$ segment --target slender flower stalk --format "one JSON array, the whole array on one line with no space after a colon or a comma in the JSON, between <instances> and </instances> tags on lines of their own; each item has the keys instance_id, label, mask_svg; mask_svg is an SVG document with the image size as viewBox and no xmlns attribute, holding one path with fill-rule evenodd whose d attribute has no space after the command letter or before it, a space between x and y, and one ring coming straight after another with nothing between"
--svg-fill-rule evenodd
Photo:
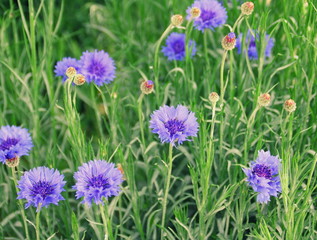
<instances>
[{"instance_id":1,"label":"slender flower stalk","mask_svg":"<svg viewBox=\"0 0 317 240\"><path fill-rule=\"evenodd\" d=\"M103 223L104 229L104 234L105 232L104 239L105 240L114 240L114 238L112 230L111 222L109 218L107 205L108 203L109 202L105 201L105 208L103 204L99 204L100 211Z\"/></svg>"},{"instance_id":2,"label":"slender flower stalk","mask_svg":"<svg viewBox=\"0 0 317 240\"><path fill-rule=\"evenodd\" d=\"M191 34L193 29L193 20L197 14L198 10L200 11L198 8L196 9L192 9L191 14L194 10L195 14L195 15L192 14L187 22L185 32L186 39L185 40L185 60L186 72L185 76L186 78L184 82L184 88L182 89L187 89L185 90L189 91L189 99L193 99L193 93L192 89L193 89L190 85L191 82L194 81L194 69L193 65L191 61L191 56L190 52L192 52L192 48L194 47L189 45L190 41Z\"/></svg>"},{"instance_id":3,"label":"slender flower stalk","mask_svg":"<svg viewBox=\"0 0 317 240\"><path fill-rule=\"evenodd\" d=\"M41 207L41 203L40 203L37 210L36 217L36 240L40 240L40 214L41 210L40 212Z\"/></svg>"},{"instance_id":4,"label":"slender flower stalk","mask_svg":"<svg viewBox=\"0 0 317 240\"><path fill-rule=\"evenodd\" d=\"M173 157L172 154L173 149L173 145L172 141L169 145L168 163L167 166L167 175L165 180L164 189L164 193L162 203L162 220L161 239L163 240L164 238L164 230L165 226L166 214L167 200L170 186L170 182L172 170Z\"/></svg>"},{"instance_id":5,"label":"slender flower stalk","mask_svg":"<svg viewBox=\"0 0 317 240\"><path fill-rule=\"evenodd\" d=\"M248 160L248 149L249 143L248 141L250 133L252 133L253 126L256 114L260 108L260 107L258 104L255 109L253 111L247 122L246 129L244 145L244 165Z\"/></svg>"},{"instance_id":6,"label":"slender flower stalk","mask_svg":"<svg viewBox=\"0 0 317 240\"><path fill-rule=\"evenodd\" d=\"M280 116L282 117L281 121L282 151L283 165L281 175L281 185L283 194L282 198L285 210L286 234L287 239L293 239L292 233L292 229L294 229L294 213L295 209L292 205L290 198L290 191L292 191L289 186L289 183L292 176L292 172L291 168L292 166L291 159L291 155L292 149L291 144L293 132L293 113L296 108L296 103L291 99L284 102L284 109L288 114L284 117L284 110Z\"/></svg>"},{"instance_id":7,"label":"slender flower stalk","mask_svg":"<svg viewBox=\"0 0 317 240\"><path fill-rule=\"evenodd\" d=\"M200 170L201 174L201 176L202 198L200 207L198 208L199 214L199 226L200 232L199 239L204 240L206 235L206 217L207 213L206 213L208 197L209 197L210 175L212 170L212 166L214 158L214 153L213 140L215 123L216 117L215 118L216 108L216 103L218 102L219 98L218 94L216 92L212 92L209 96L209 99L212 105L212 115L210 132L209 145L207 151L207 153L206 164L200 164L202 169Z\"/></svg>"},{"instance_id":8,"label":"slender flower stalk","mask_svg":"<svg viewBox=\"0 0 317 240\"><path fill-rule=\"evenodd\" d=\"M80 118L75 106L76 106L76 95L72 96L71 86L72 88L73 76L72 78L68 78L65 83L64 92L64 104L65 104L64 108L66 120L69 128L70 134L69 141L72 147L72 150L74 154L74 157L79 160L74 162L76 163L79 161L81 164L85 158L85 154L86 152L85 148L86 144L85 144L83 131L82 131L80 122Z\"/></svg>"},{"instance_id":9,"label":"slender flower stalk","mask_svg":"<svg viewBox=\"0 0 317 240\"><path fill-rule=\"evenodd\" d=\"M162 42L170 32L172 30L173 26L172 22L165 30L161 36L156 44L155 52L154 57L154 78L155 84L157 91L156 89L156 94L157 104L159 104L159 53L160 47L162 43Z\"/></svg>"},{"instance_id":10,"label":"slender flower stalk","mask_svg":"<svg viewBox=\"0 0 317 240\"><path fill-rule=\"evenodd\" d=\"M142 145L145 144L144 129L143 113L142 108L142 104L144 96L144 92L143 94L142 92L138 100L138 112L140 127L141 137Z\"/></svg>"},{"instance_id":11,"label":"slender flower stalk","mask_svg":"<svg viewBox=\"0 0 317 240\"><path fill-rule=\"evenodd\" d=\"M23 203L21 199L19 199L18 202L19 207L23 222L25 232L26 236L26 239L29 240L30 240L30 239L27 223L27 219L25 213L25 211L23 207ZM12 167L11 170L13 179L16 192L17 193L18 193L17 180L17 178L15 172L15 168Z\"/></svg>"},{"instance_id":12,"label":"slender flower stalk","mask_svg":"<svg viewBox=\"0 0 317 240\"><path fill-rule=\"evenodd\" d=\"M228 52L226 49L223 51L221 64L220 69L220 107L221 111L220 120L220 125L219 144L219 156L221 160L222 158L223 152L224 124L225 126L224 117L224 98L225 94L224 75L224 68L226 59ZM231 33L235 33L234 32L236 28L242 21L244 15L241 14L237 19L234 24L232 28L231 27L230 25L226 25L229 27ZM232 64L230 61L230 65Z\"/></svg>"}]
</instances>

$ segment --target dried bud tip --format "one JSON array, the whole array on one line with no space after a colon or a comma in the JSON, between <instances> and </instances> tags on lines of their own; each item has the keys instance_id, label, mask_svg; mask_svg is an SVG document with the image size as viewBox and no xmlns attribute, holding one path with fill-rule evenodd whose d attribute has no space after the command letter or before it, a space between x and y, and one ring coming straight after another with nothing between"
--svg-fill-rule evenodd
<instances>
[{"instance_id":1,"label":"dried bud tip","mask_svg":"<svg viewBox=\"0 0 317 240\"><path fill-rule=\"evenodd\" d=\"M13 157L15 158L7 159L6 161L6 165L9 167L13 168L18 166L19 164L19 162L20 158L18 157Z\"/></svg>"},{"instance_id":2,"label":"dried bud tip","mask_svg":"<svg viewBox=\"0 0 317 240\"><path fill-rule=\"evenodd\" d=\"M192 18L196 18L200 16L201 12L202 11L198 8L196 7L192 7L194 8L191 8L190 13L192 17Z\"/></svg>"},{"instance_id":3,"label":"dried bud tip","mask_svg":"<svg viewBox=\"0 0 317 240\"><path fill-rule=\"evenodd\" d=\"M211 92L209 96L209 101L214 104L219 101L219 95L215 92Z\"/></svg>"},{"instance_id":4,"label":"dried bud tip","mask_svg":"<svg viewBox=\"0 0 317 240\"><path fill-rule=\"evenodd\" d=\"M268 106L270 104L270 100L271 100L270 94L266 93L262 94L258 97L258 102L259 106L264 107Z\"/></svg>"},{"instance_id":5,"label":"dried bud tip","mask_svg":"<svg viewBox=\"0 0 317 240\"><path fill-rule=\"evenodd\" d=\"M147 94L148 94L152 93L154 89L154 85L153 81L149 80L145 80L147 81L143 81L140 86L140 88L142 92L142 93Z\"/></svg>"},{"instance_id":6,"label":"dried bud tip","mask_svg":"<svg viewBox=\"0 0 317 240\"><path fill-rule=\"evenodd\" d=\"M236 42L236 37L235 33L232 32L230 33L223 38L222 43L222 47L226 50L231 50L235 48Z\"/></svg>"},{"instance_id":7,"label":"dried bud tip","mask_svg":"<svg viewBox=\"0 0 317 240\"><path fill-rule=\"evenodd\" d=\"M284 105L284 109L289 112L290 112L290 113L295 111L296 109L296 104L294 100L290 99L289 99L285 101Z\"/></svg>"},{"instance_id":8,"label":"dried bud tip","mask_svg":"<svg viewBox=\"0 0 317 240\"><path fill-rule=\"evenodd\" d=\"M85 76L81 74L77 74L74 78L73 82L77 85L79 86L84 84L86 80L85 81Z\"/></svg>"},{"instance_id":9,"label":"dried bud tip","mask_svg":"<svg viewBox=\"0 0 317 240\"><path fill-rule=\"evenodd\" d=\"M74 76L77 72L75 68L74 67L70 67L68 68L67 68L66 72L66 76L70 78Z\"/></svg>"},{"instance_id":10,"label":"dried bud tip","mask_svg":"<svg viewBox=\"0 0 317 240\"><path fill-rule=\"evenodd\" d=\"M242 14L247 15L251 15L254 9L254 3L252 2L246 2L241 5L241 10Z\"/></svg>"},{"instance_id":11,"label":"dried bud tip","mask_svg":"<svg viewBox=\"0 0 317 240\"><path fill-rule=\"evenodd\" d=\"M171 18L171 22L173 26L177 27L181 25L183 22L183 16L178 14L177 15L173 15Z\"/></svg>"},{"instance_id":12,"label":"dried bud tip","mask_svg":"<svg viewBox=\"0 0 317 240\"><path fill-rule=\"evenodd\" d=\"M124 171L121 163L118 163L117 165L117 169L120 171L122 175L124 175Z\"/></svg>"}]
</instances>

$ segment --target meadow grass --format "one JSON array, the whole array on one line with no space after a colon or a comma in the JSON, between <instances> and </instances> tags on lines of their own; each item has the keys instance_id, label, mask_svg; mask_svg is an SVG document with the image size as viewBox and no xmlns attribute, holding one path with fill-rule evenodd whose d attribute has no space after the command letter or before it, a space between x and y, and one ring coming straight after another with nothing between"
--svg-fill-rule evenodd
<instances>
[{"instance_id":1,"label":"meadow grass","mask_svg":"<svg viewBox=\"0 0 317 240\"><path fill-rule=\"evenodd\" d=\"M22 202L17 200L16 183L24 171L41 165L57 169L65 175L66 184L63 201L57 205L42 209L38 219L41 239L104 239L104 229L110 230L109 239L223 239L288 239L317 239L316 189L317 107L316 94L317 80L317 4L316 0L276 1L256 0L254 13L235 27L236 34L245 33L250 29L257 29L260 37L257 43L259 59L253 60L235 50L224 52L221 46L221 39L231 31L226 25L203 33L189 26L185 29L175 29L171 31L187 33L187 40L196 40L198 51L194 58L186 57L185 61L169 61L159 52L155 56L158 41L169 24L172 14L184 14L193 1L163 0L158 1L142 0L66 1L5 0L0 2L0 126L11 125L22 126L29 129L35 145L29 156L22 157L19 166L13 171L5 165L0 166L0 239L36 239L36 208L23 209ZM123 165L125 179L121 195L109 199L103 209L94 204L90 209L75 199L73 172L83 163L93 159L102 159ZM94 49L105 50L117 62L116 78L111 84L101 87L91 84L76 86L62 82L53 72L56 62L67 56L79 58L82 52ZM149 128L150 114L164 104L171 106L184 105L195 113L200 127L198 137L170 150L168 144L161 144L158 138ZM268 150L282 159L281 179L282 193L267 204L257 204L255 194L245 181L246 177L241 168L255 160L259 149ZM227 24L233 26L240 14L239 1L223 0L228 16ZM139 78L155 80L155 92L148 95L141 95ZM272 58L265 58L265 32L275 39ZM258 109L258 96L269 91L272 100L270 106ZM291 97L297 104L296 112L290 113L283 110L283 102ZM219 93L221 100L214 106L207 100L211 91ZM170 174L170 183L165 183Z\"/></svg>"}]
</instances>

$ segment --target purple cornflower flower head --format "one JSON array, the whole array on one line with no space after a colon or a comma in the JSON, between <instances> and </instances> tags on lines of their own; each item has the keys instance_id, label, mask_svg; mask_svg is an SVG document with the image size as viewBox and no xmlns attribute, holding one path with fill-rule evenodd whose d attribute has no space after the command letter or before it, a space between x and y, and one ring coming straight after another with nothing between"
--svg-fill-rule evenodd
<instances>
[{"instance_id":1,"label":"purple cornflower flower head","mask_svg":"<svg viewBox=\"0 0 317 240\"><path fill-rule=\"evenodd\" d=\"M84 164L78 168L80 169L73 175L77 183L73 187L76 191L76 199L83 197L85 197L81 203L91 205L93 201L97 204L103 204L103 198L107 198L113 196L117 196L121 190L119 185L123 182L123 176L121 172L113 163L109 163L103 160L94 160Z\"/></svg>"},{"instance_id":2,"label":"purple cornflower flower head","mask_svg":"<svg viewBox=\"0 0 317 240\"><path fill-rule=\"evenodd\" d=\"M281 189L279 173L280 161L278 157L270 155L270 152L262 150L258 152L258 158L254 161L250 163L250 168L243 168L244 173L247 175L247 181L254 191L258 192L257 199L258 203L266 203L270 201L270 196L274 196L277 197L278 193L282 191Z\"/></svg>"},{"instance_id":3,"label":"purple cornflower flower head","mask_svg":"<svg viewBox=\"0 0 317 240\"><path fill-rule=\"evenodd\" d=\"M85 51L82 55L80 59L80 63L81 67L80 71L85 77L88 83L92 82L93 80L96 85L101 86L105 84L110 84L108 83L112 82L115 77L115 69L116 69L114 60L109 56L109 54L102 50L100 51L96 50L92 52Z\"/></svg>"},{"instance_id":4,"label":"purple cornflower flower head","mask_svg":"<svg viewBox=\"0 0 317 240\"><path fill-rule=\"evenodd\" d=\"M66 71L69 67L73 67L77 72L77 74L80 68L80 65L78 60L74 58L69 57L65 57L60 61L57 62L55 66L55 71L54 69L55 76L62 76L63 78L63 82L65 82L67 78Z\"/></svg>"},{"instance_id":5,"label":"purple cornflower flower head","mask_svg":"<svg viewBox=\"0 0 317 240\"><path fill-rule=\"evenodd\" d=\"M250 59L258 59L258 54L256 46L256 39L257 41L259 37L258 33L254 33L256 37L254 37L249 30L246 36L245 42L248 49L247 51ZM271 56L271 52L274 45L274 39L269 37L268 33L267 35L266 33L266 39L265 56L269 58ZM238 38L236 40L236 47L238 51L239 54L241 54L242 48L242 43L241 43L243 36L241 33Z\"/></svg>"},{"instance_id":6,"label":"purple cornflower flower head","mask_svg":"<svg viewBox=\"0 0 317 240\"><path fill-rule=\"evenodd\" d=\"M187 10L187 19L190 19L191 15L191 9L195 7L200 9L201 11L200 16L194 19L194 27L199 30L203 32L204 32L205 29L209 29L214 30L214 28L218 27L226 23L227 18L227 14L226 10L222 5L222 4L215 0L196 0Z\"/></svg>"},{"instance_id":7,"label":"purple cornflower flower head","mask_svg":"<svg viewBox=\"0 0 317 240\"><path fill-rule=\"evenodd\" d=\"M27 200L25 207L33 206L37 208L37 211L39 211L41 207L46 207L51 204L58 205L59 200L64 200L63 195L62 197L61 192L65 191L63 187L65 186L64 176L60 174L59 170L51 169L43 166L41 167L34 168L24 173L21 179L18 183L18 188L21 190L18 193L18 199L23 199Z\"/></svg>"},{"instance_id":8,"label":"purple cornflower flower head","mask_svg":"<svg viewBox=\"0 0 317 240\"><path fill-rule=\"evenodd\" d=\"M4 126L0 128L0 162L5 163L6 161L10 161L11 159L20 158L21 156L28 155L30 151L33 146L32 139L27 129L15 126Z\"/></svg>"},{"instance_id":9,"label":"purple cornflower flower head","mask_svg":"<svg viewBox=\"0 0 317 240\"><path fill-rule=\"evenodd\" d=\"M152 132L158 134L160 139L162 143L168 142L174 145L176 143L181 144L185 141L192 141L187 137L196 137L198 130L199 126L197 122L197 118L196 118L194 113L189 111L185 106L179 105L176 108L173 106L170 107L165 105L161 107L157 110L152 113L150 123L150 128L152 128Z\"/></svg>"},{"instance_id":10,"label":"purple cornflower flower head","mask_svg":"<svg viewBox=\"0 0 317 240\"><path fill-rule=\"evenodd\" d=\"M178 60L180 61L184 59L186 54L186 49L185 45L186 39L186 35L181 33L172 33L167 37L166 42L166 46L162 47L162 52L170 61L174 60ZM189 42L189 50L191 54L191 57L195 55L196 53L196 45L195 41L191 40Z\"/></svg>"}]
</instances>

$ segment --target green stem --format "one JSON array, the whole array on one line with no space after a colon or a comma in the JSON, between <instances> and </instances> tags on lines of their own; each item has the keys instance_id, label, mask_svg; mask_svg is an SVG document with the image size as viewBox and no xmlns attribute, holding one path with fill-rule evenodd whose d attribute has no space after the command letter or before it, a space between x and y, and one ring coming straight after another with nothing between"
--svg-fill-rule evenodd
<instances>
[{"instance_id":1,"label":"green stem","mask_svg":"<svg viewBox=\"0 0 317 240\"><path fill-rule=\"evenodd\" d=\"M245 15L240 14L240 15L234 24L232 28L232 32L234 32L235 28L239 25L237 24L240 24L243 19L243 16Z\"/></svg>"},{"instance_id":2,"label":"green stem","mask_svg":"<svg viewBox=\"0 0 317 240\"><path fill-rule=\"evenodd\" d=\"M40 203L37 209L36 218L36 240L40 240L40 211L41 205Z\"/></svg>"},{"instance_id":3,"label":"green stem","mask_svg":"<svg viewBox=\"0 0 317 240\"><path fill-rule=\"evenodd\" d=\"M173 26L174 25L170 24L163 33L160 38L156 44L155 52L154 57L154 76L156 92L156 96L157 104L159 104L159 52L161 44L164 39L169 33L172 30Z\"/></svg>"},{"instance_id":4,"label":"green stem","mask_svg":"<svg viewBox=\"0 0 317 240\"><path fill-rule=\"evenodd\" d=\"M223 108L224 96L225 92L224 85L224 68L226 57L228 52L226 49L223 53L221 64L220 71L220 106L222 110Z\"/></svg>"},{"instance_id":5,"label":"green stem","mask_svg":"<svg viewBox=\"0 0 317 240\"><path fill-rule=\"evenodd\" d=\"M246 130L244 145L244 165L248 160L248 143L249 135L252 131L253 127L253 125L255 118L256 114L260 108L258 104L252 113L247 123Z\"/></svg>"},{"instance_id":6,"label":"green stem","mask_svg":"<svg viewBox=\"0 0 317 240\"><path fill-rule=\"evenodd\" d=\"M209 145L207 151L207 160L206 165L202 164L201 163L202 170L201 168L202 178L201 176L202 182L201 184L202 188L202 198L201 205L199 209L199 224L200 232L199 239L204 240L206 235L206 226L205 221L207 213L206 212L207 203L210 178L211 170L214 157L214 155L212 155L213 149L213 140L215 121L215 117L216 103L212 103L212 121L210 130L210 134Z\"/></svg>"},{"instance_id":7,"label":"green stem","mask_svg":"<svg viewBox=\"0 0 317 240\"><path fill-rule=\"evenodd\" d=\"M111 239L110 240L114 239L113 235L112 234L112 230L111 223L109 219L107 206L108 202L106 200L105 204L106 208L101 204L99 204L101 216L103 221L104 230L105 234L104 239L105 240Z\"/></svg>"},{"instance_id":8,"label":"green stem","mask_svg":"<svg viewBox=\"0 0 317 240\"><path fill-rule=\"evenodd\" d=\"M97 100L95 92L95 89L92 87L90 87L91 92L91 96L92 106L95 112L95 113L97 124L98 129L100 137L103 137L103 132L101 122L100 116L97 104Z\"/></svg>"},{"instance_id":9,"label":"green stem","mask_svg":"<svg viewBox=\"0 0 317 240\"><path fill-rule=\"evenodd\" d=\"M211 69L211 67L208 55L208 38L207 40L208 34L208 30L206 30L203 35L204 45L204 53L206 65L206 72L207 72L206 76L211 76L210 75ZM208 93L210 93L210 86L209 79L206 77L204 79L207 92Z\"/></svg>"},{"instance_id":10,"label":"green stem","mask_svg":"<svg viewBox=\"0 0 317 240\"><path fill-rule=\"evenodd\" d=\"M162 218L161 239L163 240L164 238L164 233L166 213L167 200L170 186L170 182L172 170L173 157L172 156L173 147L173 143L170 143L169 147L168 162L167 171L167 175L165 184L164 189L164 193L162 205Z\"/></svg>"},{"instance_id":11,"label":"green stem","mask_svg":"<svg viewBox=\"0 0 317 240\"><path fill-rule=\"evenodd\" d=\"M226 49L223 53L220 70L220 106L221 112L220 127L219 146L219 159L222 159L223 144L224 132L224 96L225 92L224 85L224 67L227 54L227 53Z\"/></svg>"},{"instance_id":12,"label":"green stem","mask_svg":"<svg viewBox=\"0 0 317 240\"><path fill-rule=\"evenodd\" d=\"M26 217L25 212L23 206L22 200L20 199L19 198L18 203L22 217L23 221L24 228L27 240L29 240L30 239L27 225ZM18 193L17 182L17 180L15 172L13 167L11 168L12 174L12 175L16 191L16 193Z\"/></svg>"},{"instance_id":13,"label":"green stem","mask_svg":"<svg viewBox=\"0 0 317 240\"><path fill-rule=\"evenodd\" d=\"M143 114L142 107L142 102L144 97L144 93L141 93L141 94L138 100L138 111L140 127L141 137L142 145L146 146L145 145L144 128Z\"/></svg>"}]
</instances>

